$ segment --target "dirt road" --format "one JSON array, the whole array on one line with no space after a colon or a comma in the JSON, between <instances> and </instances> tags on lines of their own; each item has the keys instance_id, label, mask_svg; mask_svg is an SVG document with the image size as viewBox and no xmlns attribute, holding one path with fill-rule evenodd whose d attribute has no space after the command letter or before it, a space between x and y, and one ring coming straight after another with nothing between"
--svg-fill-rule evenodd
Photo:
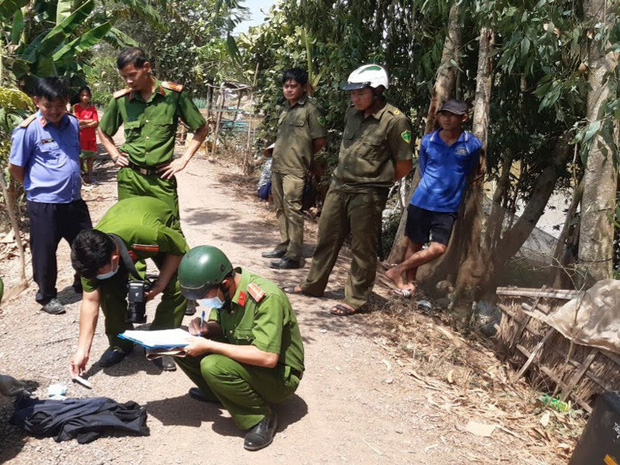
<instances>
[{"instance_id":1,"label":"dirt road","mask_svg":"<svg viewBox=\"0 0 620 465\"><path fill-rule=\"evenodd\" d=\"M137 350L121 365L103 370L95 363L107 346L101 319L97 329L88 376L94 387L91 392L69 382L68 361L76 347L80 303L70 288L72 275L65 242L59 250L61 300L67 304L67 315L53 316L40 311L34 300L34 284L14 300L4 303L0 315L0 372L39 383L38 397L46 397L48 385L59 382L67 384L69 397L106 396L121 402L133 400L147 407L150 437L105 437L85 446L73 441L57 444L51 439L31 439L6 422L12 410L9 399L0 399L0 462L15 464L227 464L340 464L434 464L497 463L544 464L523 447L525 443L501 431L486 439L459 430L465 419L451 415L449 406L442 406L438 398L442 392L425 389L413 380L379 343L385 329L373 325L368 315L345 318L330 316L326 310L343 294L343 279L349 269L346 254L338 263L326 297L321 299L294 296L291 300L299 320L305 344L306 372L295 396L277 407L280 428L272 446L254 453L243 450L243 433L235 428L227 413L212 404L197 403L186 394L192 384L180 370L172 373L161 372ZM191 246L210 243L224 250L235 265L246 267L283 285L300 282L308 271L309 259L302 270L278 271L269 269L259 253L272 247L278 236L273 214L239 184L240 174L225 164L196 159L178 176L183 229ZM115 200L115 170L107 162L95 172L101 182L84 193L95 223ZM2 276L12 284L16 262L2 263ZM314 242L314 225L309 225L306 254L309 258ZM387 289L378 284L376 302L386 303ZM147 310L151 322L154 305Z\"/></svg>"}]
</instances>

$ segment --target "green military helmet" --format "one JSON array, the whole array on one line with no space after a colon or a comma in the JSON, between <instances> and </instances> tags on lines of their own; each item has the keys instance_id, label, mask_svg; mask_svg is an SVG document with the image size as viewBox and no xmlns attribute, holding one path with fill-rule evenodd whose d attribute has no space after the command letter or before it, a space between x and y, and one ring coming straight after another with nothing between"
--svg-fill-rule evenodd
<instances>
[{"instance_id":1,"label":"green military helmet","mask_svg":"<svg viewBox=\"0 0 620 465\"><path fill-rule=\"evenodd\" d=\"M211 246L203 245L191 249L182 259L178 271L178 276L183 296L191 300L201 299L211 288L220 284L233 270L232 264L224 253L218 248Z\"/></svg>"}]
</instances>

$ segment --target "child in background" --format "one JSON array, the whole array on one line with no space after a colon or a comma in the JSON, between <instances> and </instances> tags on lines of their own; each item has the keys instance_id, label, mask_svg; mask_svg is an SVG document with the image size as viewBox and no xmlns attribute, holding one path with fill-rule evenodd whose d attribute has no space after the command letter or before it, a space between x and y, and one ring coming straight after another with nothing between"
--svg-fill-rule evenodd
<instances>
[{"instance_id":1,"label":"child in background","mask_svg":"<svg viewBox=\"0 0 620 465\"><path fill-rule=\"evenodd\" d=\"M89 184L92 182L93 164L94 156L97 150L96 135L95 130L99 123L97 111L94 105L90 104L92 95L89 87L84 86L79 89L80 102L74 106L74 115L79 119L81 150L80 158L82 161L82 172L85 182Z\"/></svg>"}]
</instances>

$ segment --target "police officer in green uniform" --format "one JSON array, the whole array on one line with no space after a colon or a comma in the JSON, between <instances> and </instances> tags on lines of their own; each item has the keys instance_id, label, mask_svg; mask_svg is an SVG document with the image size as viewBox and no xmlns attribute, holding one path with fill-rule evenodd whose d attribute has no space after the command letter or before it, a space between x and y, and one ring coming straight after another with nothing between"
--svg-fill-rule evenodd
<instances>
[{"instance_id":1,"label":"police officer in green uniform","mask_svg":"<svg viewBox=\"0 0 620 465\"><path fill-rule=\"evenodd\" d=\"M77 351L71 360L71 371L73 375L80 375L87 363L98 317L100 305L105 317L105 330L110 345L99 361L100 366L107 367L121 362L134 346L130 341L119 338L118 334L134 327L126 321L127 305L127 285L130 278L128 269L123 262L120 245L115 241L119 238L127 249L133 261L152 258L159 270L159 276L153 287L146 296L147 302L162 292L162 298L157 308L150 329L166 329L180 327L187 304L177 278L177 270L183 255L189 248L181 231L179 220L167 204L151 197L134 197L120 201L109 209L94 229L82 231L74 241L71 256L73 267L81 273L84 293L80 313L80 327ZM164 360L164 370L174 370L174 360Z\"/></svg>"},{"instance_id":2,"label":"police officer in green uniform","mask_svg":"<svg viewBox=\"0 0 620 465\"><path fill-rule=\"evenodd\" d=\"M245 437L244 447L249 450L257 450L267 446L272 442L277 425L277 418L270 405L286 399L296 391L304 371L304 350L297 320L287 296L273 283L244 269L234 268L222 250L209 246L198 246L187 253L179 265L179 278L183 295L189 299L197 299L204 308L211 309L207 321L196 317L189 326L190 333L196 335L185 349L187 357L177 359L178 364L198 387L189 390L192 397L208 401L219 401L230 413L238 427L249 430Z\"/></svg>"},{"instance_id":3,"label":"police officer in green uniform","mask_svg":"<svg viewBox=\"0 0 620 465\"><path fill-rule=\"evenodd\" d=\"M352 234L351 246L352 260L349 278L345 286L345 299L330 310L333 315L346 316L358 313L367 302L375 280L378 248L383 212L389 189L393 183L412 171L412 139L410 122L398 109L388 103L383 96L383 91L388 88L388 77L386 71L380 66L368 63L353 71L342 89L350 91L352 103L345 116L345 125L338 163L319 221L319 237L309 273L304 284L286 287L285 292L315 296L322 296L344 240L348 234Z\"/></svg>"},{"instance_id":4,"label":"police officer in green uniform","mask_svg":"<svg viewBox=\"0 0 620 465\"><path fill-rule=\"evenodd\" d=\"M122 200L134 196L149 196L157 198L167 204L174 215L179 217L177 185L174 175L185 168L207 135L208 127L203 117L181 85L169 82L162 82L151 76L151 65L140 48L129 48L122 51L117 58L117 67L128 88L115 93L106 109L98 129L100 140L116 165L121 168L118 174L118 199ZM176 133L179 117L195 135L182 157L173 160ZM125 143L117 149L112 138L122 124L124 125Z\"/></svg>"},{"instance_id":5,"label":"police officer in green uniform","mask_svg":"<svg viewBox=\"0 0 620 465\"><path fill-rule=\"evenodd\" d=\"M277 136L273 152L272 177L272 192L281 239L273 251L262 253L263 257L281 259L270 263L270 267L278 269L294 269L300 267L303 238L303 224L302 201L306 178L314 155L327 145L327 133L323 111L306 93L305 87L308 81L308 74L298 67L284 71L282 78L283 93L286 100L282 107L278 121Z\"/></svg>"}]
</instances>

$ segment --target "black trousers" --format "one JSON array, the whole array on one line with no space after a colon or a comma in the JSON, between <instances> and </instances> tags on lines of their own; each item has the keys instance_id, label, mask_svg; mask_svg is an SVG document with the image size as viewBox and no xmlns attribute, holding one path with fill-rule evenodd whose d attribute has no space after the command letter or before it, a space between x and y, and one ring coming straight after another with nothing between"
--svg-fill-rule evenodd
<instances>
[{"instance_id":1,"label":"black trousers","mask_svg":"<svg viewBox=\"0 0 620 465\"><path fill-rule=\"evenodd\" d=\"M56 253L59 242L63 237L70 245L82 229L92 229L92 223L86 203L82 199L64 204L43 203L27 201L27 209L30 220L30 246L32 255L33 277L39 288L36 297L36 301L44 305L57 296L56 282L57 276L57 268ZM76 281L80 278L76 276Z\"/></svg>"}]
</instances>

